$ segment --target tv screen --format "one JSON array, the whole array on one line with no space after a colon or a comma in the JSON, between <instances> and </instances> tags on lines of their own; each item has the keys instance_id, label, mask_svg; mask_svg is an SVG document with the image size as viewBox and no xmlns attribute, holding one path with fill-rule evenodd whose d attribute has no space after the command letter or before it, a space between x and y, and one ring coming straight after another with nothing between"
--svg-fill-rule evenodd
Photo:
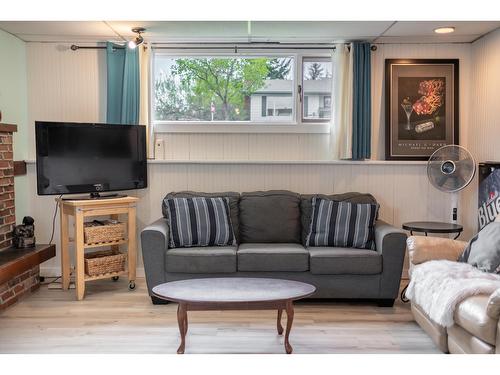
<instances>
[{"instance_id":1,"label":"tv screen","mask_svg":"<svg viewBox=\"0 0 500 375\"><path fill-rule=\"evenodd\" d=\"M36 130L37 191L39 195L71 194L76 193L94 193L145 188L147 184L146 132L144 126L88 123L42 122L36 121Z\"/></svg>"}]
</instances>

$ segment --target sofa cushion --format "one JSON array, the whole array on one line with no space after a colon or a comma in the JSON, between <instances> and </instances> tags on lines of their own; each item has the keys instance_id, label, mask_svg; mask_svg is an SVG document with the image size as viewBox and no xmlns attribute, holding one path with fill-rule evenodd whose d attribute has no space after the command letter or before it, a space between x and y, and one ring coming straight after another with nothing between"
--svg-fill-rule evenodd
<instances>
[{"instance_id":1,"label":"sofa cushion","mask_svg":"<svg viewBox=\"0 0 500 375\"><path fill-rule=\"evenodd\" d=\"M497 325L498 321L493 319L487 315L487 311L489 296L485 295L476 295L468 298L463 301L456 307L454 315L454 321L456 325L458 325L471 334L492 345L495 345L495 343L497 332Z\"/></svg>"},{"instance_id":2,"label":"sofa cushion","mask_svg":"<svg viewBox=\"0 0 500 375\"><path fill-rule=\"evenodd\" d=\"M168 211L165 203L165 199L174 198L183 198L202 197L206 197L210 198L215 197L227 197L229 200L230 215L231 221L233 228L234 233L237 243L239 243L239 206L240 194L236 192L220 192L210 193L190 191L181 191L179 192L171 192L166 195L163 201L162 206L162 212L164 217L168 219Z\"/></svg>"},{"instance_id":3,"label":"sofa cushion","mask_svg":"<svg viewBox=\"0 0 500 375\"><path fill-rule=\"evenodd\" d=\"M308 271L309 267L309 254L302 245L291 243L277 243L273 244L261 243L249 243L240 245L237 252L238 264L238 271L282 271L299 272Z\"/></svg>"},{"instance_id":4,"label":"sofa cushion","mask_svg":"<svg viewBox=\"0 0 500 375\"><path fill-rule=\"evenodd\" d=\"M313 197L312 201L313 207L312 221L310 227L310 232L307 237L306 246L347 247L366 249L374 249L374 231L375 221L378 210L378 204L363 204L347 202L338 202L331 200L321 198Z\"/></svg>"},{"instance_id":5,"label":"sofa cushion","mask_svg":"<svg viewBox=\"0 0 500 375\"><path fill-rule=\"evenodd\" d=\"M301 222L302 225L301 240L305 247L306 244L307 236L309 232L310 228L311 221L313 208L312 205L312 198L315 197L332 200L339 202L346 202L366 204L370 203L375 204L377 203L376 199L370 194L366 194L357 192L347 192L349 193L327 195L321 194L305 194L300 196Z\"/></svg>"},{"instance_id":6,"label":"sofa cushion","mask_svg":"<svg viewBox=\"0 0 500 375\"><path fill-rule=\"evenodd\" d=\"M229 273L236 272L236 246L230 246L224 247L217 246L213 247L198 247L184 248L168 249L166 253L165 262L165 267L167 272L187 273Z\"/></svg>"},{"instance_id":7,"label":"sofa cushion","mask_svg":"<svg viewBox=\"0 0 500 375\"><path fill-rule=\"evenodd\" d=\"M301 224L300 221L300 195L289 191L259 191L257 192L249 192L241 194L240 203L240 239L241 243L300 243Z\"/></svg>"},{"instance_id":8,"label":"sofa cushion","mask_svg":"<svg viewBox=\"0 0 500 375\"><path fill-rule=\"evenodd\" d=\"M336 247L307 247L310 255L310 270L311 274L362 275L378 274L382 272L382 255L378 252L372 250Z\"/></svg>"}]
</instances>

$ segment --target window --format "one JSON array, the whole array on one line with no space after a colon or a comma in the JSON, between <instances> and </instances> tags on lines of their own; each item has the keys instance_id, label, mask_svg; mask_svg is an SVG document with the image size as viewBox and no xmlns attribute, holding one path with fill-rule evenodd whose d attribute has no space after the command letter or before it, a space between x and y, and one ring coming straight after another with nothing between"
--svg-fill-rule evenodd
<instances>
[{"instance_id":1,"label":"window","mask_svg":"<svg viewBox=\"0 0 500 375\"><path fill-rule=\"evenodd\" d=\"M294 97L294 57L230 57L226 56L216 57L176 57L160 55L155 58L154 81L154 119L160 121L217 122L243 122L258 123L289 122L293 121Z\"/></svg>"},{"instance_id":2,"label":"window","mask_svg":"<svg viewBox=\"0 0 500 375\"><path fill-rule=\"evenodd\" d=\"M303 93L302 108L302 121L329 121L331 118L331 103L332 81L332 64L331 59L325 58L316 58L304 57L302 67L302 89Z\"/></svg>"},{"instance_id":3,"label":"window","mask_svg":"<svg viewBox=\"0 0 500 375\"><path fill-rule=\"evenodd\" d=\"M151 88L152 101L151 116L155 131L207 132L328 132L331 113L331 77L332 65L329 51L307 50L265 49L235 54L226 50L214 48L203 50L171 50L167 52L159 49L154 52Z\"/></svg>"}]
</instances>

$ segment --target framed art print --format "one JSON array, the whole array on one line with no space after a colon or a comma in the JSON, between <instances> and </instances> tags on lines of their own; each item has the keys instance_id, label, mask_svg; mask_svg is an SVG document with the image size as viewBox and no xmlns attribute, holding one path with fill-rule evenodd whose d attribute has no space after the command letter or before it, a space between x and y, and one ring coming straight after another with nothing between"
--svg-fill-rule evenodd
<instances>
[{"instance_id":1,"label":"framed art print","mask_svg":"<svg viewBox=\"0 0 500 375\"><path fill-rule=\"evenodd\" d=\"M435 150L445 145L458 144L459 139L459 63L458 59L385 59L385 77L386 89L385 93L386 119L386 160L427 160Z\"/></svg>"}]
</instances>

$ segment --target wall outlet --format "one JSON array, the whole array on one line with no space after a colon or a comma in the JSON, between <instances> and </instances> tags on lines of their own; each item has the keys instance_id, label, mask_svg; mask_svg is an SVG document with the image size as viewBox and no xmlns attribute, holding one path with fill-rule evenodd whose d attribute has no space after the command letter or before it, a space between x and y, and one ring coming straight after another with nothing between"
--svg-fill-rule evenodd
<instances>
[{"instance_id":1,"label":"wall outlet","mask_svg":"<svg viewBox=\"0 0 500 375\"><path fill-rule=\"evenodd\" d=\"M156 139L155 142L155 159L164 160L165 158L165 147L164 140L162 139Z\"/></svg>"}]
</instances>

